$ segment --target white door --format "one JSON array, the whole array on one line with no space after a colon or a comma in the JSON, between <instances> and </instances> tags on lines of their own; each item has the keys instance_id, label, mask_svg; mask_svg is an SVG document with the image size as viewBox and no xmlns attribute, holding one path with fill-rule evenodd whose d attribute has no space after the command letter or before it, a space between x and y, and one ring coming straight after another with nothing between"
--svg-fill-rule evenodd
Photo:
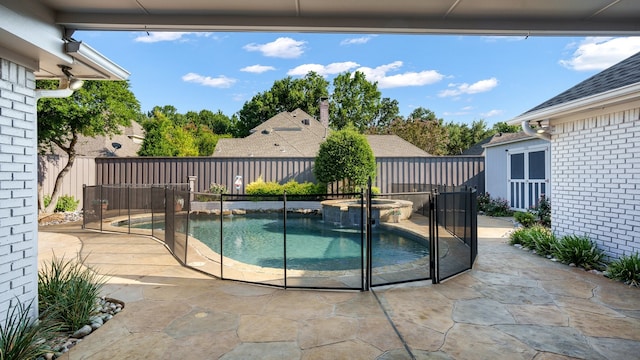
<instances>
[{"instance_id":1,"label":"white door","mask_svg":"<svg viewBox=\"0 0 640 360\"><path fill-rule=\"evenodd\" d=\"M524 211L537 205L542 195L548 196L549 190L549 156L547 148L535 148L526 150L517 150L509 152L508 170L508 199L512 208L516 210Z\"/></svg>"}]
</instances>

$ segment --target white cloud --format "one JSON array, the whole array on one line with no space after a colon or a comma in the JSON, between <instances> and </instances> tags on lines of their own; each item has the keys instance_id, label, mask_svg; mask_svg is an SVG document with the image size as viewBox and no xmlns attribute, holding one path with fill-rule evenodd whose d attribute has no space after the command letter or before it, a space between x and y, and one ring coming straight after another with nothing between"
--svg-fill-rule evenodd
<instances>
[{"instance_id":1,"label":"white cloud","mask_svg":"<svg viewBox=\"0 0 640 360\"><path fill-rule=\"evenodd\" d=\"M345 72L350 70L359 66L359 64L354 62L348 61L350 62L346 62L332 63L327 65L315 64L304 64L291 69L287 73L287 75L296 76L305 76L308 72L313 71L317 73L322 76L337 74Z\"/></svg>"},{"instance_id":2,"label":"white cloud","mask_svg":"<svg viewBox=\"0 0 640 360\"><path fill-rule=\"evenodd\" d=\"M458 96L464 94L473 94L485 92L490 91L498 85L498 81L495 77L489 79L481 80L475 83L471 84L466 83L458 84L449 84L450 89L445 90L441 91L438 95L440 97L447 97Z\"/></svg>"},{"instance_id":3,"label":"white cloud","mask_svg":"<svg viewBox=\"0 0 640 360\"><path fill-rule=\"evenodd\" d=\"M195 73L189 73L181 77L183 81L188 82L200 84L204 86L219 88L228 88L232 86L237 80L223 76L219 76L215 78L207 76L203 76Z\"/></svg>"},{"instance_id":4,"label":"white cloud","mask_svg":"<svg viewBox=\"0 0 640 360\"><path fill-rule=\"evenodd\" d=\"M297 41L291 38L285 37L281 37L270 43L260 44L253 43L245 45L244 49L248 51L259 51L265 56L269 57L286 58L298 58L303 54L304 50L305 41Z\"/></svg>"},{"instance_id":5,"label":"white cloud","mask_svg":"<svg viewBox=\"0 0 640 360\"><path fill-rule=\"evenodd\" d=\"M357 45L364 44L368 42L374 37L372 36L365 36L363 37L355 38L351 38L345 39L340 42L340 45L344 46L351 45Z\"/></svg>"},{"instance_id":6,"label":"white cloud","mask_svg":"<svg viewBox=\"0 0 640 360\"><path fill-rule=\"evenodd\" d=\"M619 38L603 37L587 37L580 43L570 59L558 61L560 64L567 68L578 71L595 71L605 69L615 64L640 51L640 37L623 37Z\"/></svg>"},{"instance_id":7,"label":"white cloud","mask_svg":"<svg viewBox=\"0 0 640 360\"><path fill-rule=\"evenodd\" d=\"M265 66L257 64L257 65L248 66L241 69L240 70L240 71L258 74L270 71L276 70L275 67L271 66Z\"/></svg>"},{"instance_id":8,"label":"white cloud","mask_svg":"<svg viewBox=\"0 0 640 360\"><path fill-rule=\"evenodd\" d=\"M434 70L428 70L417 72L408 72L392 75L387 75L388 72L397 70L403 66L403 61L396 61L392 63L379 66L375 68L363 67L357 69L357 71L364 73L368 81L374 82L378 82L378 87L382 89L387 88L391 88L413 86L421 86L435 83L443 79L445 76Z\"/></svg>"},{"instance_id":9,"label":"white cloud","mask_svg":"<svg viewBox=\"0 0 640 360\"><path fill-rule=\"evenodd\" d=\"M183 37L192 33L188 32L148 32L150 33L145 33L135 38L134 41L137 42L153 43L157 42L170 41L183 40Z\"/></svg>"},{"instance_id":10,"label":"white cloud","mask_svg":"<svg viewBox=\"0 0 640 360\"><path fill-rule=\"evenodd\" d=\"M494 109L480 115L485 118L487 118L497 116L502 114L505 112L502 110Z\"/></svg>"}]
</instances>

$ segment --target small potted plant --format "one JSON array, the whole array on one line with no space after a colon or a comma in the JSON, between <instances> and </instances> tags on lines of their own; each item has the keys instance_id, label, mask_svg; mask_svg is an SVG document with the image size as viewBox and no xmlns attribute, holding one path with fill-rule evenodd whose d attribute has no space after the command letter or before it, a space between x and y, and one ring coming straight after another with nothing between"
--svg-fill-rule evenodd
<instances>
[{"instance_id":1,"label":"small potted plant","mask_svg":"<svg viewBox=\"0 0 640 360\"><path fill-rule=\"evenodd\" d=\"M400 219L401 213L401 209L397 208L395 208L389 211L389 217L390 215L391 222L398 223Z\"/></svg>"},{"instance_id":2,"label":"small potted plant","mask_svg":"<svg viewBox=\"0 0 640 360\"><path fill-rule=\"evenodd\" d=\"M98 208L101 208L103 211L108 209L108 200L106 199L96 199L92 201L92 204L94 208L97 212Z\"/></svg>"},{"instance_id":3,"label":"small potted plant","mask_svg":"<svg viewBox=\"0 0 640 360\"><path fill-rule=\"evenodd\" d=\"M184 198L179 196L175 198L175 211L182 211L184 204Z\"/></svg>"}]
</instances>

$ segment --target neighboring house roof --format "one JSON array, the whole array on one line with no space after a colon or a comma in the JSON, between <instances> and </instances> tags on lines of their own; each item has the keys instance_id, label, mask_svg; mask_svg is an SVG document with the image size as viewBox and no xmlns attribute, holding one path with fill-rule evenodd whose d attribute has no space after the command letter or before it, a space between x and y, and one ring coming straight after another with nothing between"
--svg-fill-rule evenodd
<instances>
[{"instance_id":1,"label":"neighboring house roof","mask_svg":"<svg viewBox=\"0 0 640 360\"><path fill-rule=\"evenodd\" d=\"M461 153L461 155L468 155L483 156L485 152L484 145L488 143L493 137L499 135L497 134L488 137L475 144Z\"/></svg>"},{"instance_id":2,"label":"neighboring house roof","mask_svg":"<svg viewBox=\"0 0 640 360\"><path fill-rule=\"evenodd\" d=\"M76 146L76 153L81 156L98 157L129 157L136 156L144 137L144 131L138 122L132 121L131 127L121 128L122 134L114 135L110 137L104 136L99 136L94 138L82 136L79 136ZM54 146L53 154L60 155L67 155L56 146ZM120 148L116 149L113 144L119 144Z\"/></svg>"},{"instance_id":3,"label":"neighboring house roof","mask_svg":"<svg viewBox=\"0 0 640 360\"><path fill-rule=\"evenodd\" d=\"M291 112L283 112L276 115L254 128L249 136L243 138L219 139L212 157L315 157L321 143L324 139L328 130L318 121L302 110L297 109Z\"/></svg>"},{"instance_id":4,"label":"neighboring house roof","mask_svg":"<svg viewBox=\"0 0 640 360\"><path fill-rule=\"evenodd\" d=\"M367 139L376 158L389 157L427 157L432 155L396 135L366 135Z\"/></svg>"},{"instance_id":5,"label":"neighboring house roof","mask_svg":"<svg viewBox=\"0 0 640 360\"><path fill-rule=\"evenodd\" d=\"M330 130L325 128L321 123L302 110L298 109L291 112L283 112L274 116L253 129L251 134L245 138L219 139L212 157L300 157L313 158L317 155L320 145L325 139ZM395 135L369 135L367 137L375 157L415 157L430 156L429 154Z\"/></svg>"}]
</instances>

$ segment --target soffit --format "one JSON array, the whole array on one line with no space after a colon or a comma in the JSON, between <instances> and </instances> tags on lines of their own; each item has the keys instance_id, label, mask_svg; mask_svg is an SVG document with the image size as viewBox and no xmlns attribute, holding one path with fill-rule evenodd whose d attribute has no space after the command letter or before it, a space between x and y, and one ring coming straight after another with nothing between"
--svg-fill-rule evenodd
<instances>
[{"instance_id":1,"label":"soffit","mask_svg":"<svg viewBox=\"0 0 640 360\"><path fill-rule=\"evenodd\" d=\"M517 34L544 35L631 34L640 32L640 1L630 0L422 0L397 0L391 1L369 0L236 0L232 1L214 0L42 0L41 2L56 12L56 23L75 29L147 30L254 31L368 32L382 33Z\"/></svg>"}]
</instances>

